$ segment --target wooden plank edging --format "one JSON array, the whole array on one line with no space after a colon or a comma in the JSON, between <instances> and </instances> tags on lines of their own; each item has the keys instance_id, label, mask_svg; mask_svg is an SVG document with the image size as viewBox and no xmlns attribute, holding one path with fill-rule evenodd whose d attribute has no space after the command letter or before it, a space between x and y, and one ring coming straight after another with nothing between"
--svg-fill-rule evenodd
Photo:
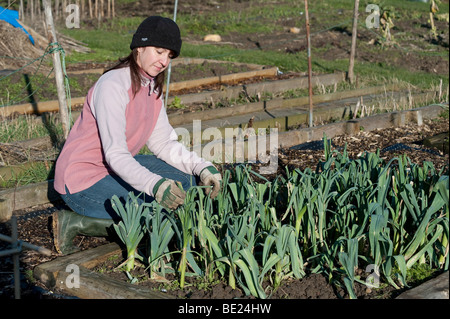
<instances>
[{"instance_id":1,"label":"wooden plank edging","mask_svg":"<svg viewBox=\"0 0 450 319\"><path fill-rule=\"evenodd\" d=\"M271 68L231 74L187 81L183 81L172 83L169 86L171 93L185 89L189 89L201 86L202 85L207 85L215 83L229 83L235 81L257 77L264 77L277 76L278 68L274 67ZM28 103L16 105L4 106L0 108L0 116L7 117L16 113L21 114L41 114L47 112L54 112L59 110L59 104L58 100L53 100L51 101L47 101L32 103ZM79 97L77 98L71 98L71 104L74 105L83 104L85 100L85 97ZM164 84L164 92L166 86Z\"/></svg>"},{"instance_id":2,"label":"wooden plank edging","mask_svg":"<svg viewBox=\"0 0 450 319\"><path fill-rule=\"evenodd\" d=\"M242 105L238 105L233 107L210 109L199 112L195 112L179 114L170 114L168 117L172 126L181 125L187 123L192 123L192 121L201 119L202 121L238 115L253 113L261 111L266 111L278 109L285 109L310 105L309 104L309 96L287 99L279 98L267 101L255 102ZM359 97L365 95L375 94L389 89L389 91L399 89L396 85L386 87L384 86L373 87L353 90L349 91L339 92L313 96L313 103L316 104L355 97Z\"/></svg>"},{"instance_id":3,"label":"wooden plank edging","mask_svg":"<svg viewBox=\"0 0 450 319\"><path fill-rule=\"evenodd\" d=\"M228 87L223 90L209 91L207 92L187 94L176 96L181 99L181 103L186 104L198 102L209 101L212 99L231 98L236 98L245 89L249 95L254 95L260 92L264 92L275 93L290 89L306 87L307 81L306 77L299 78L262 82L245 85L240 85ZM0 116L6 117L15 114L42 114L48 112L55 112L59 110L59 103L56 99L51 101L46 101L33 103L27 103L15 105L0 107ZM320 85L318 84L328 85L341 82L345 79L344 73L333 73L313 76L312 80L314 85ZM84 104L85 97L71 98L71 106ZM71 112L74 120L78 117L79 112ZM171 104L175 97L169 97L168 103ZM169 114L169 117L176 117L178 114ZM182 86L186 84L179 84Z\"/></svg>"},{"instance_id":4,"label":"wooden plank edging","mask_svg":"<svg viewBox=\"0 0 450 319\"><path fill-rule=\"evenodd\" d=\"M70 255L59 257L51 261L37 265L33 271L33 276L51 289L56 288L60 289L69 295L84 299L176 299L172 296L168 295L143 287L114 279L93 270L92 269L114 255L122 255L122 251L119 245L115 243L111 243L102 246L79 252ZM78 270L78 278L79 287L75 286L73 281L74 269Z\"/></svg>"}]
</instances>

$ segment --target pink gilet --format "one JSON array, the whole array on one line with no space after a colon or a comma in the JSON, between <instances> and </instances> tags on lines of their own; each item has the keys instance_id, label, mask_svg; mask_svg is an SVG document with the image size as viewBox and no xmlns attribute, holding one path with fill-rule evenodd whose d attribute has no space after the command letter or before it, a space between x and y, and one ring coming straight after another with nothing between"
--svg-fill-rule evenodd
<instances>
[{"instance_id":1,"label":"pink gilet","mask_svg":"<svg viewBox=\"0 0 450 319\"><path fill-rule=\"evenodd\" d=\"M189 174L199 174L202 169L211 164L186 149L177 140L177 135L169 123L161 98L157 98L157 93L153 91L153 82L151 78L144 79L141 88L133 98L129 68L123 68L105 73L89 91L82 110L81 114L74 124L56 163L54 186L55 190L61 194L66 194L65 186L72 194L86 189L93 185L108 174L116 174L136 189L152 195L153 186L163 177L150 172L133 158L145 144L153 154L177 168Z\"/></svg>"}]
</instances>

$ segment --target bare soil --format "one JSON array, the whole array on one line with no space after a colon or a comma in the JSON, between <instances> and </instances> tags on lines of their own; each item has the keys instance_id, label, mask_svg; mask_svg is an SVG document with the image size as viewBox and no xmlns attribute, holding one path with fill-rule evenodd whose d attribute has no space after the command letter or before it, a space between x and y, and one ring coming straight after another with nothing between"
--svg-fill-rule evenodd
<instances>
[{"instance_id":1,"label":"bare soil","mask_svg":"<svg viewBox=\"0 0 450 319\"><path fill-rule=\"evenodd\" d=\"M145 271L144 266L138 265L131 274L139 280L137 285L182 299L255 299L257 298L245 294L243 290L238 287L233 290L226 282L220 281L216 281L212 283L205 283L198 279L190 277L186 277L185 289L179 288L177 278L172 275L168 275L163 279L161 278L149 279L149 274ZM283 282L278 289L273 290L269 282L264 282L263 286L270 299L348 299L349 297L346 290L330 283L323 274L308 274L303 278L298 280L290 279ZM397 290L384 284L380 289L371 289L364 285L356 283L355 288L355 293L359 299L389 299L394 298L401 293L403 289ZM93 269L121 281L130 281L125 272L116 267L120 265L121 259L110 259ZM365 280L363 269L356 272Z\"/></svg>"}]
</instances>

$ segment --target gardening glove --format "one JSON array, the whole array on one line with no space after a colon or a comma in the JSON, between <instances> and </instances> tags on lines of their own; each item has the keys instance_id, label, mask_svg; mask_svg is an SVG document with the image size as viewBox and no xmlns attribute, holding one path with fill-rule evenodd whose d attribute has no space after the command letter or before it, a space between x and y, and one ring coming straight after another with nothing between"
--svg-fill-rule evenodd
<instances>
[{"instance_id":1,"label":"gardening glove","mask_svg":"<svg viewBox=\"0 0 450 319\"><path fill-rule=\"evenodd\" d=\"M221 186L222 177L218 170L213 166L208 166L201 171L200 176L201 184L207 186L212 186L212 192L210 187L208 187L205 191L206 195L210 195L210 198L214 199L218 194L220 190Z\"/></svg>"},{"instance_id":2,"label":"gardening glove","mask_svg":"<svg viewBox=\"0 0 450 319\"><path fill-rule=\"evenodd\" d=\"M154 186L153 193L155 198L157 202L167 209L173 210L184 203L184 200L186 195L183 189L177 185L175 181L168 179L163 178Z\"/></svg>"}]
</instances>

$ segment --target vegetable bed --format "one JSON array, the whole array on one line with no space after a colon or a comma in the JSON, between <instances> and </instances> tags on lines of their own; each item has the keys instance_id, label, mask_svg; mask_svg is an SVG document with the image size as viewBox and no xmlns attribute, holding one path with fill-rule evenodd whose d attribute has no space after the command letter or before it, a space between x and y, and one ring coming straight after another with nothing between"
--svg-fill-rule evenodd
<instances>
[{"instance_id":1,"label":"vegetable bed","mask_svg":"<svg viewBox=\"0 0 450 319\"><path fill-rule=\"evenodd\" d=\"M431 162L424 162L423 167L411 162L407 156L396 157L386 162L376 153L366 152L356 159L350 159L345 148L341 151L332 151L330 142L324 137L324 159L318 163L316 169L290 170L272 180L268 180L247 166L237 166L225 172L222 191L214 201L204 195L201 185L189 191L184 205L172 212L167 212L156 203L141 206L132 195L125 204L113 197L114 208L124 219L114 228L126 247L128 258L110 273L125 275L132 282L143 284L157 280L158 289L183 291L184 297L192 296L193 287L207 289L218 284L241 297L267 298L282 297L283 285L317 276L323 279L340 296L357 298L358 289L388 288L398 290L407 286L406 277L409 270L424 266L437 271L448 270L449 204L449 182L447 172L435 169Z\"/></svg>"}]
</instances>

